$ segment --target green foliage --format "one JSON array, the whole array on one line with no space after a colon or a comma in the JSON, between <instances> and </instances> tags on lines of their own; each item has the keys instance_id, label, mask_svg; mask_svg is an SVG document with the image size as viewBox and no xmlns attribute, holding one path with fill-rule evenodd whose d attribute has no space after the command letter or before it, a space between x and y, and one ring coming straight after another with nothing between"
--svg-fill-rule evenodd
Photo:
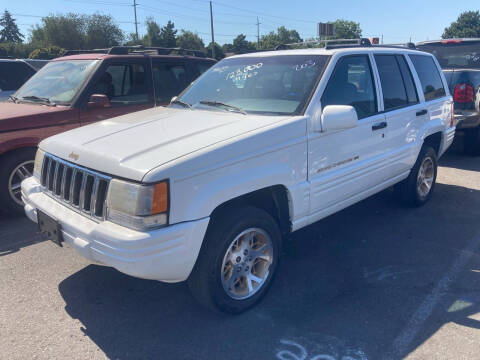
<instances>
[{"instance_id":1,"label":"green foliage","mask_svg":"<svg viewBox=\"0 0 480 360\"><path fill-rule=\"evenodd\" d=\"M246 36L242 34L240 34L233 40L232 47L233 52L237 54L241 54L245 53L254 52L256 51L256 47L255 44L246 40Z\"/></svg>"},{"instance_id":2,"label":"green foliage","mask_svg":"<svg viewBox=\"0 0 480 360\"><path fill-rule=\"evenodd\" d=\"M334 22L335 26L335 34L334 38L339 39L354 39L361 38L362 34L362 31L360 27L360 24L355 22L342 19L338 19Z\"/></svg>"},{"instance_id":3,"label":"green foliage","mask_svg":"<svg viewBox=\"0 0 480 360\"><path fill-rule=\"evenodd\" d=\"M449 27L445 28L442 38L446 39L449 38L469 38L480 37L480 11L467 11L460 14L456 21L451 23Z\"/></svg>"},{"instance_id":4,"label":"green foliage","mask_svg":"<svg viewBox=\"0 0 480 360\"><path fill-rule=\"evenodd\" d=\"M204 50L205 46L202 39L199 37L197 33L194 33L190 31L182 30L181 29L181 34L177 37L177 41L176 42L177 46L185 49L200 50Z\"/></svg>"},{"instance_id":5,"label":"green foliage","mask_svg":"<svg viewBox=\"0 0 480 360\"><path fill-rule=\"evenodd\" d=\"M29 56L30 52L34 50L34 48L31 44L15 43L0 43L0 56L9 56L13 58L26 58Z\"/></svg>"},{"instance_id":6,"label":"green foliage","mask_svg":"<svg viewBox=\"0 0 480 360\"><path fill-rule=\"evenodd\" d=\"M39 47L57 46L62 48L69 49L100 48L118 45L123 41L124 37L123 33L120 29L114 22L112 16L99 14L89 15L81 15L70 13L63 15L50 15L42 18L42 23L31 30L31 42L34 46Z\"/></svg>"},{"instance_id":7,"label":"green foliage","mask_svg":"<svg viewBox=\"0 0 480 360\"><path fill-rule=\"evenodd\" d=\"M43 59L48 60L62 56L62 55L65 51L65 49L63 49L57 46L48 46L50 47L43 48L39 48L34 50L30 53L29 58L34 59Z\"/></svg>"},{"instance_id":8,"label":"green foliage","mask_svg":"<svg viewBox=\"0 0 480 360\"><path fill-rule=\"evenodd\" d=\"M15 43L22 43L23 41L24 35L20 33L19 29L16 23L16 21L6 9L3 15L0 19L0 27L2 28L0 31L0 43L6 43L4 42Z\"/></svg>"},{"instance_id":9,"label":"green foliage","mask_svg":"<svg viewBox=\"0 0 480 360\"><path fill-rule=\"evenodd\" d=\"M147 33L144 37L142 42L146 46L166 47L171 48L176 46L176 35L177 31L174 27L174 22L168 21L167 25L161 28L152 18L147 18L146 24L147 26Z\"/></svg>"},{"instance_id":10,"label":"green foliage","mask_svg":"<svg viewBox=\"0 0 480 360\"><path fill-rule=\"evenodd\" d=\"M225 55L222 48L219 44L215 42L214 44L211 42L210 42L207 47L207 56L211 58L213 57L212 52L212 48L215 47L215 58L216 60L220 60L224 58L225 56Z\"/></svg>"},{"instance_id":11,"label":"green foliage","mask_svg":"<svg viewBox=\"0 0 480 360\"><path fill-rule=\"evenodd\" d=\"M277 46L283 44L287 44L301 42L302 40L298 32L294 29L290 30L283 26L278 28L276 33L273 31L267 34L260 37L260 49L273 49Z\"/></svg>"}]
</instances>

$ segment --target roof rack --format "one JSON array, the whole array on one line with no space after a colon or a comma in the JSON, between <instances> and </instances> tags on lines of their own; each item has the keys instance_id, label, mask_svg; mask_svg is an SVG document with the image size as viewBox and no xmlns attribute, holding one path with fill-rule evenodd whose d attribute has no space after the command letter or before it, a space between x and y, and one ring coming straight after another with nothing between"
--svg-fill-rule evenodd
<instances>
[{"instance_id":1,"label":"roof rack","mask_svg":"<svg viewBox=\"0 0 480 360\"><path fill-rule=\"evenodd\" d=\"M320 40L314 40L295 43L285 44L278 45L274 50L284 50L290 47L314 45L315 44L322 45L326 49L337 49L341 48L362 47L378 47L393 48L391 47L401 48L416 49L415 43L409 42L405 43L387 44L372 44L369 38L358 38L356 39L342 39Z\"/></svg>"},{"instance_id":2,"label":"roof rack","mask_svg":"<svg viewBox=\"0 0 480 360\"><path fill-rule=\"evenodd\" d=\"M200 50L185 49L178 47L174 48L156 47L146 47L142 45L138 45L134 46L114 46L110 48L106 48L86 50L68 50L64 52L63 56L83 54L100 53L112 55L145 54L172 55L188 55L198 57L206 57L206 54Z\"/></svg>"},{"instance_id":3,"label":"roof rack","mask_svg":"<svg viewBox=\"0 0 480 360\"><path fill-rule=\"evenodd\" d=\"M318 44L319 45L324 45L325 49L341 48L354 47L363 47L372 46L370 40L366 38L357 38L355 39L342 39L320 40L313 40L295 43L285 44L281 44L275 47L275 50L284 50L290 47L299 46L305 46Z\"/></svg>"}]
</instances>

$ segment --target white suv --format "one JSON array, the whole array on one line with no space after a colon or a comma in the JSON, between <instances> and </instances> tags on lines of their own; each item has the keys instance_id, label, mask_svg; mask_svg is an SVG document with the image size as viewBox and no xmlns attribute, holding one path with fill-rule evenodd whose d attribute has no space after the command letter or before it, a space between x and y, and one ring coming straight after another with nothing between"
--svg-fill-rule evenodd
<instances>
[{"instance_id":1,"label":"white suv","mask_svg":"<svg viewBox=\"0 0 480 360\"><path fill-rule=\"evenodd\" d=\"M51 137L41 143L36 157L34 175L21 183L26 214L58 244L67 243L85 257L136 277L171 282L187 281L198 301L214 309L232 313L241 312L256 303L268 290L277 268L283 239L286 235L393 185L402 200L413 205L422 205L430 198L435 184L438 159L451 144L455 132L451 98L445 79L435 58L427 53L399 48L358 46L349 48L284 50L235 56L222 60L197 80L166 108L157 108L118 117Z\"/></svg>"}]
</instances>

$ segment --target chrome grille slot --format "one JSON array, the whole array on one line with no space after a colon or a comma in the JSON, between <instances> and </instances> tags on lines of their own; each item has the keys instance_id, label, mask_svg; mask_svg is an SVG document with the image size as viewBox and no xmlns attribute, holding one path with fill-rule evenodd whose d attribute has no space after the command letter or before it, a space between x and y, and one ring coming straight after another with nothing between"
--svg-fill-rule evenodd
<instances>
[{"instance_id":1,"label":"chrome grille slot","mask_svg":"<svg viewBox=\"0 0 480 360\"><path fill-rule=\"evenodd\" d=\"M105 219L106 198L109 184L111 177L96 172L76 165L68 162L49 154L46 154L43 162L40 180L45 192L49 194L67 206L81 212L90 217L98 219Z\"/></svg>"}]
</instances>

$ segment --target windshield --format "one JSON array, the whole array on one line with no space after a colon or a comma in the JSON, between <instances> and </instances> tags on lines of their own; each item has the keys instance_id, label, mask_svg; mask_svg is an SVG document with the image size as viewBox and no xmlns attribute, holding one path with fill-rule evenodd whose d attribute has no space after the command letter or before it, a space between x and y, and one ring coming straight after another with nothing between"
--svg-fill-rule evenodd
<instances>
[{"instance_id":1,"label":"windshield","mask_svg":"<svg viewBox=\"0 0 480 360\"><path fill-rule=\"evenodd\" d=\"M275 115L292 115L301 114L319 77L327 62L329 56L307 55L278 55L265 57L245 57L225 59L218 63L204 74L191 86L181 94L178 100L195 108L209 108L221 111L228 111Z\"/></svg>"},{"instance_id":2,"label":"windshield","mask_svg":"<svg viewBox=\"0 0 480 360\"><path fill-rule=\"evenodd\" d=\"M435 55L439 63L442 68L480 68L480 42L475 42L470 41L466 42L437 43L418 45L417 48Z\"/></svg>"},{"instance_id":3,"label":"windshield","mask_svg":"<svg viewBox=\"0 0 480 360\"><path fill-rule=\"evenodd\" d=\"M70 61L63 61L51 62L46 65L25 83L23 87L19 89L15 96L19 100L35 97L46 99L55 104L68 105L70 104L84 82L93 70L98 62L98 60L74 60Z\"/></svg>"}]
</instances>

